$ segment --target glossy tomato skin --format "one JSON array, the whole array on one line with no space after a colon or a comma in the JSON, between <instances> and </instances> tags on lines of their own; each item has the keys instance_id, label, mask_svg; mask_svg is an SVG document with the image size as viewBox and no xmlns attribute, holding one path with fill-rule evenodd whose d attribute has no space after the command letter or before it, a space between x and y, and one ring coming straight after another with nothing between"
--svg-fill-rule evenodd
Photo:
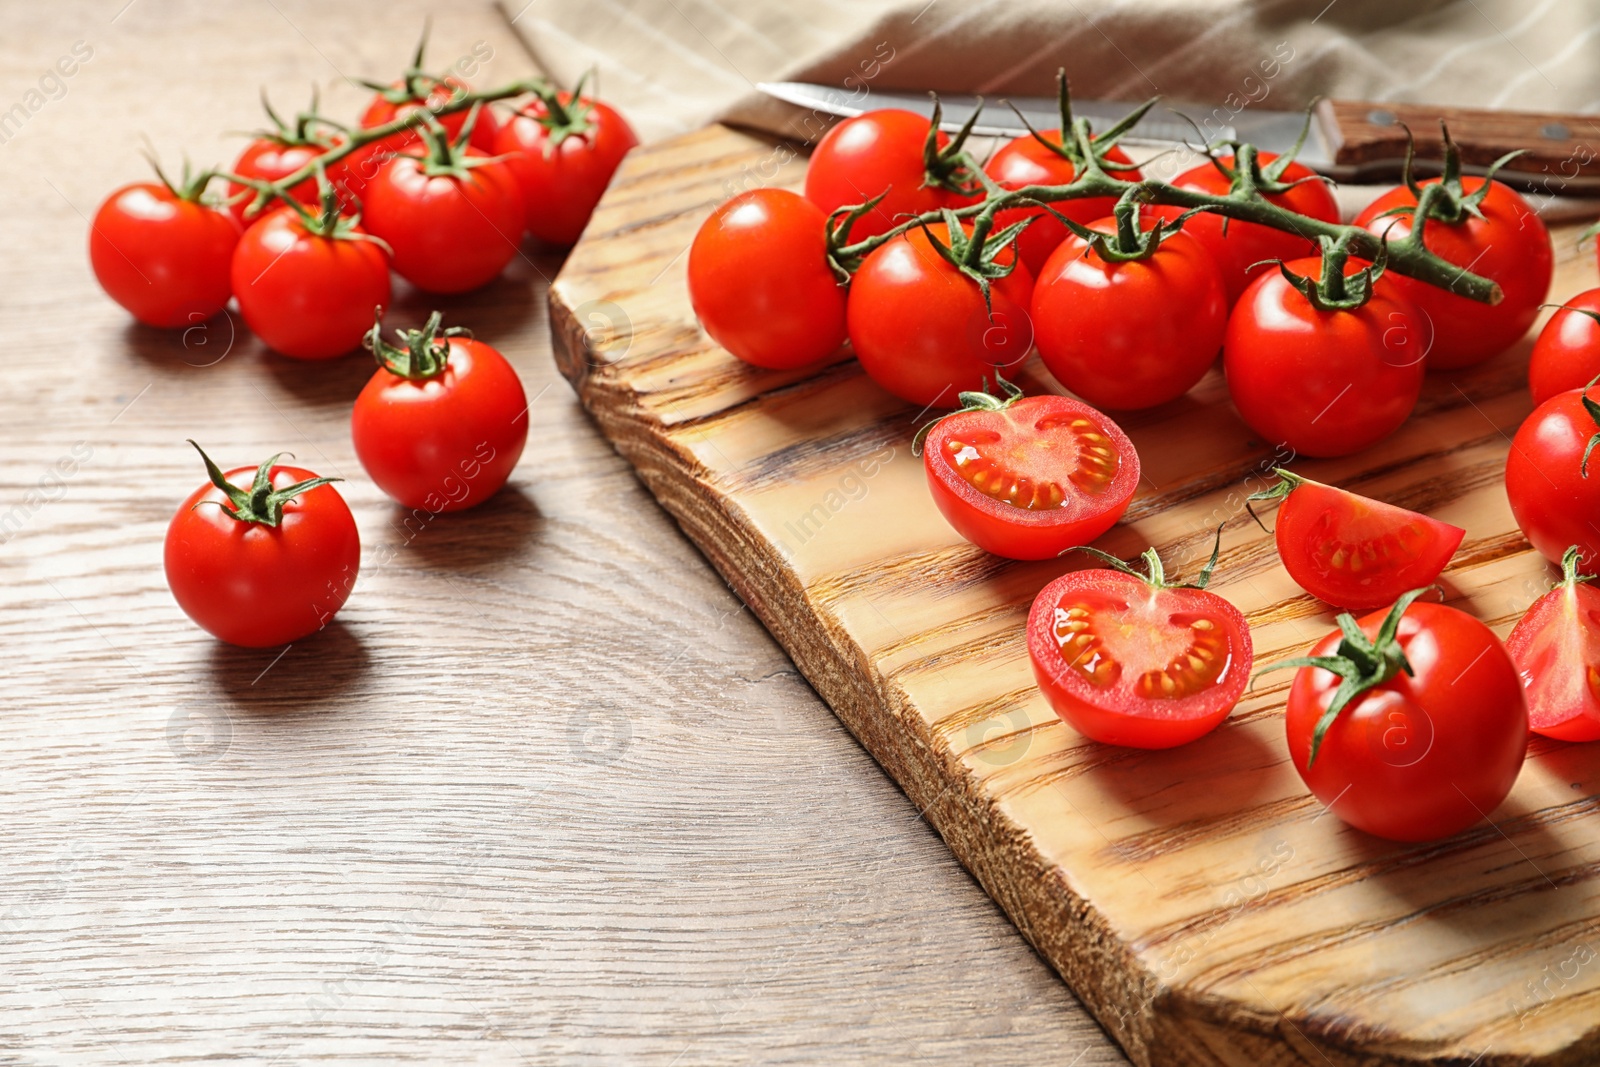
<instances>
[{"instance_id":1,"label":"glossy tomato skin","mask_svg":"<svg viewBox=\"0 0 1600 1067\"><path fill-rule=\"evenodd\" d=\"M452 75L447 75L429 91L425 99L412 99L398 103L392 102L380 93L373 96L360 118L360 128L368 129L387 124L407 116L426 104L431 110L447 104L458 94L470 92L470 84ZM479 114L468 143L486 155L493 154L499 127L498 121L489 105L479 108ZM413 130L392 135L375 144L386 146L391 152L407 149L421 143L421 134ZM452 141L458 136L470 113L469 108L436 117ZM402 83L396 81L392 88L403 88Z\"/></svg>"},{"instance_id":2,"label":"glossy tomato skin","mask_svg":"<svg viewBox=\"0 0 1600 1067\"><path fill-rule=\"evenodd\" d=\"M958 392L979 390L996 375L1022 363L1033 346L1033 330L1028 311L1033 279L1020 263L1008 276L991 281L991 303L987 308L978 285L940 256L930 243L927 232L920 228L898 236L870 253L852 280L847 302L847 332L863 369L878 384L901 399L917 405L958 407ZM927 228L948 247L948 230L941 224ZM1014 251L1008 248L1000 253L1000 263L1012 262Z\"/></svg>"},{"instance_id":3,"label":"glossy tomato skin","mask_svg":"<svg viewBox=\"0 0 1600 1067\"><path fill-rule=\"evenodd\" d=\"M787 190L763 188L739 194L712 212L696 234L688 255L688 285L691 304L708 336L741 360L768 369L789 369L813 363L835 353L845 341L846 294L826 262L825 216L805 198Z\"/></svg>"},{"instance_id":4,"label":"glossy tomato skin","mask_svg":"<svg viewBox=\"0 0 1600 1067\"><path fill-rule=\"evenodd\" d=\"M1426 337L1425 324L1416 308L1390 285L1390 274L1379 279L1371 301L1354 311L1319 311L1276 270L1254 281L1231 313L1224 342L1224 368L1232 400L1244 421L1270 444L1288 446L1295 454L1318 457L1344 456L1363 450L1396 431L1414 409L1424 379L1421 338ZM1321 261L1309 258L1287 264L1298 275L1320 278ZM1345 273L1356 274L1365 264L1350 260Z\"/></svg>"},{"instance_id":5,"label":"glossy tomato skin","mask_svg":"<svg viewBox=\"0 0 1600 1067\"><path fill-rule=\"evenodd\" d=\"M429 379L411 380L380 366L356 399L352 416L352 441L363 467L379 488L402 505L435 513L461 510L481 503L505 484L524 449L528 432L527 399L516 372L498 351L485 343L463 338L449 338L450 356L443 371Z\"/></svg>"},{"instance_id":6,"label":"glossy tomato skin","mask_svg":"<svg viewBox=\"0 0 1600 1067\"><path fill-rule=\"evenodd\" d=\"M1139 482L1139 459L1131 442L1112 420L1081 402L1062 396L1044 395L1020 399L1002 411L962 411L935 424L922 446L925 474L936 506L959 534L985 550L1007 558L1028 560L1053 558L1065 550L1090 543L1113 526L1124 513Z\"/></svg>"},{"instance_id":7,"label":"glossy tomato skin","mask_svg":"<svg viewBox=\"0 0 1600 1067\"><path fill-rule=\"evenodd\" d=\"M1548 293L1553 275L1553 252L1546 227L1520 195L1497 181L1479 206L1484 218L1469 216L1454 226L1430 218L1424 229L1424 246L1444 259L1498 283L1505 297L1494 306L1397 274L1391 276L1395 286L1418 306L1431 325L1427 364L1430 369L1458 369L1482 363L1512 345L1528 331ZM1403 185L1381 196L1356 217L1355 223L1396 242L1411 234L1411 215L1385 215L1391 208L1416 206L1416 198ZM1482 177L1462 178L1463 189L1470 194L1483 185ZM1438 183L1436 178L1419 182L1422 187Z\"/></svg>"},{"instance_id":8,"label":"glossy tomato skin","mask_svg":"<svg viewBox=\"0 0 1600 1067\"><path fill-rule=\"evenodd\" d=\"M1536 601L1515 626L1505 643L1523 684L1532 732L1564 741L1581 742L1600 740L1600 590L1585 581L1560 584Z\"/></svg>"},{"instance_id":9,"label":"glossy tomato skin","mask_svg":"<svg viewBox=\"0 0 1600 1067\"><path fill-rule=\"evenodd\" d=\"M1581 312L1563 309L1555 312L1541 331L1532 349L1529 368L1529 385L1535 405L1541 404L1559 393L1583 387L1600 376L1600 322ZM1590 289L1564 301L1565 307L1583 309L1600 314L1600 289Z\"/></svg>"},{"instance_id":10,"label":"glossy tomato skin","mask_svg":"<svg viewBox=\"0 0 1600 1067\"><path fill-rule=\"evenodd\" d=\"M90 261L97 280L109 296L141 322L159 328L189 327L210 317L225 307L230 295L228 267L242 229L230 214L179 197L162 184L146 182L127 185L113 192L97 211L89 237Z\"/></svg>"},{"instance_id":11,"label":"glossy tomato skin","mask_svg":"<svg viewBox=\"0 0 1600 1067\"><path fill-rule=\"evenodd\" d=\"M363 220L368 231L386 241L393 251L392 268L417 287L431 293L459 293L478 288L494 280L518 252L526 218L515 178L503 163L486 163L468 168L465 177L426 174L422 160L400 155L387 162L367 188ZM482 153L468 148L467 158L482 158Z\"/></svg>"},{"instance_id":12,"label":"glossy tomato skin","mask_svg":"<svg viewBox=\"0 0 1600 1067\"><path fill-rule=\"evenodd\" d=\"M904 109L881 109L844 120L828 132L811 155L806 174L805 196L827 216L838 207L863 203L888 190L885 198L851 227L849 239L856 242L888 231L901 220L897 216L918 214L943 207L955 207L973 200L941 188L925 186L923 146L930 126L929 118ZM941 149L949 140L941 131L936 140Z\"/></svg>"},{"instance_id":13,"label":"glossy tomato skin","mask_svg":"<svg viewBox=\"0 0 1600 1067\"><path fill-rule=\"evenodd\" d=\"M327 238L308 233L297 213L283 206L250 227L239 243L230 266L232 281L246 325L267 345L281 354L300 360L326 360L358 348L373 319L374 309L389 305L391 291L387 257L380 246L369 240Z\"/></svg>"},{"instance_id":14,"label":"glossy tomato skin","mask_svg":"<svg viewBox=\"0 0 1600 1067\"><path fill-rule=\"evenodd\" d=\"M1062 185L1070 183L1077 176L1074 164L1046 146L1031 134L1008 141L987 163L984 170L1003 189L1013 190L1032 185ZM997 212L994 223L997 230L1026 218L1035 219L1015 241L1023 263L1037 278L1052 253L1071 233L1066 226L1043 207L1020 207ZM1084 225L1109 216L1116 201L1115 197L1092 197L1058 202L1051 205L1054 211ZM1112 147L1104 157L1111 163L1132 164L1119 147ZM1137 169L1109 171L1113 176L1132 181L1140 181L1141 175ZM1054 145L1061 145L1061 131L1045 130L1039 135Z\"/></svg>"},{"instance_id":15,"label":"glossy tomato skin","mask_svg":"<svg viewBox=\"0 0 1600 1067\"><path fill-rule=\"evenodd\" d=\"M1517 672L1503 645L1483 623L1456 609L1421 601L1408 607L1396 634L1414 674L1403 673L1353 699L1327 731L1315 763L1307 767L1314 728L1342 679L1322 668L1300 667L1291 683L1286 714L1287 740L1294 765L1313 794L1343 822L1377 836L1400 841L1429 841L1449 836L1480 822L1506 798L1524 762L1528 728L1527 713ZM1337 630L1313 647L1312 656L1332 655L1341 640ZM1376 635L1387 612L1376 612L1358 621L1369 638Z\"/></svg>"},{"instance_id":16,"label":"glossy tomato skin","mask_svg":"<svg viewBox=\"0 0 1600 1067\"><path fill-rule=\"evenodd\" d=\"M1559 563L1568 547L1578 545L1583 569L1588 573L1600 568L1600 498L1600 449L1592 456L1588 478L1583 475L1582 456L1590 438L1600 430L1583 405L1584 389L1573 389L1543 402L1524 422L1515 435L1506 461L1505 484L1513 515L1529 542L1550 561ZM1600 400L1600 387L1586 391L1591 399Z\"/></svg>"},{"instance_id":17,"label":"glossy tomato skin","mask_svg":"<svg viewBox=\"0 0 1600 1067\"><path fill-rule=\"evenodd\" d=\"M207 483L183 502L169 525L164 547L165 574L176 601L195 623L222 641L245 647L273 647L298 640L320 630L345 603L360 567L360 540L351 511L333 486L318 486L285 503L278 527L238 521L224 512L222 491ZM271 467L271 485L280 488L317 476L299 467ZM239 468L226 473L227 481L248 491L256 468Z\"/></svg>"},{"instance_id":18,"label":"glossy tomato skin","mask_svg":"<svg viewBox=\"0 0 1600 1067\"><path fill-rule=\"evenodd\" d=\"M1307 592L1336 607L1362 612L1391 604L1407 591L1434 583L1463 539L1465 530L1422 514L1306 479L1292 490L1277 512L1275 535L1279 555L1291 577Z\"/></svg>"},{"instance_id":19,"label":"glossy tomato skin","mask_svg":"<svg viewBox=\"0 0 1600 1067\"><path fill-rule=\"evenodd\" d=\"M258 138L250 143L233 164L232 173L264 181L275 182L301 169L327 151L319 146L286 144L273 138ZM268 203L261 212L247 217L246 212L253 202L253 195L246 195L229 205L229 210L242 226L247 226L263 217L283 202L275 200ZM289 191L295 200L314 208L320 201L316 180L314 176L294 185ZM245 192L247 187L229 181L228 190L230 198ZM337 173L329 173L328 179L336 184Z\"/></svg>"},{"instance_id":20,"label":"glossy tomato skin","mask_svg":"<svg viewBox=\"0 0 1600 1067\"><path fill-rule=\"evenodd\" d=\"M1215 260L1226 287L1229 304L1235 303L1254 279L1276 267L1252 265L1268 260L1293 260L1317 254L1316 240L1255 223L1227 220L1224 233L1224 217L1213 213L1202 213L1187 220L1183 230L1202 244ZM1337 201L1326 183L1312 179L1286 191L1269 195L1266 199L1283 208L1324 222L1337 223L1340 217ZM1171 183L1181 188L1219 195L1228 194L1231 182L1208 162L1179 174ZM1292 182L1314 177L1313 172L1299 163L1291 163L1280 180ZM1185 209L1157 204L1146 209L1148 215L1175 218ZM1257 155L1263 165L1272 163L1278 156L1268 151ZM1218 161L1231 169L1235 158L1226 155Z\"/></svg>"},{"instance_id":21,"label":"glossy tomato skin","mask_svg":"<svg viewBox=\"0 0 1600 1067\"><path fill-rule=\"evenodd\" d=\"M1225 289L1209 252L1184 232L1168 235L1150 258L1108 263L1076 234L1060 243L1036 282L1030 311L1040 354L1047 368L1063 385L1099 408L1142 409L1175 400L1195 385L1215 361L1225 334L1229 309ZM1117 224L1110 218L1095 221L1090 228L1114 234Z\"/></svg>"},{"instance_id":22,"label":"glossy tomato skin","mask_svg":"<svg viewBox=\"0 0 1600 1067\"><path fill-rule=\"evenodd\" d=\"M1234 606L1217 594L1192 588L1156 589L1139 577L1108 569L1070 571L1046 585L1033 602L1028 623L1029 657L1037 683L1058 716L1083 735L1102 743L1157 750L1187 743L1213 730L1232 711L1248 682L1254 658L1248 623ZM1170 696L1155 681L1164 675L1175 682Z\"/></svg>"},{"instance_id":23,"label":"glossy tomato skin","mask_svg":"<svg viewBox=\"0 0 1600 1067\"><path fill-rule=\"evenodd\" d=\"M547 128L538 121L549 114L543 102L536 99L500 127L492 153L503 157L519 184L525 209L527 231L540 240L561 246L576 243L624 155L639 142L636 134L623 117L610 106L583 96L578 105L586 109L587 131L562 138L560 145L552 145ZM573 104L570 93L560 93L558 98L565 107Z\"/></svg>"}]
</instances>

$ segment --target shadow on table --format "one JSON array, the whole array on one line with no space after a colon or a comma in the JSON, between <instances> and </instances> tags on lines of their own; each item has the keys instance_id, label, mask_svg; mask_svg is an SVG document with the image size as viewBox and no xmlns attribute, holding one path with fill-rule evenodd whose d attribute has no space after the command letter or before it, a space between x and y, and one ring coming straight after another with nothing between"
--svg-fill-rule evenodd
<instances>
[{"instance_id":1,"label":"shadow on table","mask_svg":"<svg viewBox=\"0 0 1600 1067\"><path fill-rule=\"evenodd\" d=\"M468 571L494 567L519 559L524 550L538 538L547 521L532 498L519 487L508 484L482 503L464 511L433 514L415 512L395 504L390 523L396 530L405 530L408 538L400 553L413 554L411 562L429 568L456 571Z\"/></svg>"},{"instance_id":2,"label":"shadow on table","mask_svg":"<svg viewBox=\"0 0 1600 1067\"><path fill-rule=\"evenodd\" d=\"M227 695L235 706L246 712L268 714L311 709L336 702L364 681L370 660L360 636L336 618L322 630L288 646L266 649L245 649L217 642L211 651L210 672L217 690Z\"/></svg>"}]
</instances>

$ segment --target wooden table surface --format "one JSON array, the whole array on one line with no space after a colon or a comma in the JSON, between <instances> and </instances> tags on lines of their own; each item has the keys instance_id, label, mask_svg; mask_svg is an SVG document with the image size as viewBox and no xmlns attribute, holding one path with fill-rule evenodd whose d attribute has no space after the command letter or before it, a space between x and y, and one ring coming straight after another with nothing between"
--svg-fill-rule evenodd
<instances>
[{"instance_id":1,"label":"wooden table surface","mask_svg":"<svg viewBox=\"0 0 1600 1067\"><path fill-rule=\"evenodd\" d=\"M552 365L543 302L560 256L530 246L499 283L441 305L512 359L534 400L530 446L509 488L476 512L413 525L365 479L348 442L348 405L371 368L362 356L311 366L272 356L225 318L184 335L140 328L98 291L85 258L86 219L112 187L148 174L138 150L146 134L165 161L229 162L241 143L223 132L256 127L259 85L290 111L319 83L330 113L352 115L363 97L343 77L387 77L403 62L428 11L440 66L486 42L494 56L474 80L483 85L531 73L531 61L489 2L365 5L263 0L229 5L111 0L7 6L0 53L0 113L21 102L25 118L0 127L7 372L0 402L0 637L6 649L0 733L0 1063L607 1063L843 1062L1124 1063L1117 1052L594 431ZM287 449L324 474L340 475L366 544L365 566L346 609L328 630L280 653L223 648L183 618L162 580L160 542L174 507L203 477L183 438L196 437L227 467ZM69 79L39 81L79 41L93 53ZM419 322L435 301L401 289L395 319Z\"/></svg>"}]
</instances>

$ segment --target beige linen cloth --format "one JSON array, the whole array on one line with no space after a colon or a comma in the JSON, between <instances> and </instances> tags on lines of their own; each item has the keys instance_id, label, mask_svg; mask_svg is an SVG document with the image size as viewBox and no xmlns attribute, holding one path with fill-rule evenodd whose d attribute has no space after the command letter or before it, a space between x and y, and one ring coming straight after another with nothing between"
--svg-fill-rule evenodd
<instances>
[{"instance_id":1,"label":"beige linen cloth","mask_svg":"<svg viewBox=\"0 0 1600 1067\"><path fill-rule=\"evenodd\" d=\"M902 89L1050 95L1055 69L1066 66L1078 95L1131 101L1159 95L1197 117L1244 106L1299 110L1314 94L1367 100L1600 113L1600 0L499 0L547 73L566 86L591 66L598 70L602 95L621 108L647 141L723 120L814 140L821 129L797 126L804 112L763 98L753 85L764 80L806 80L850 89ZM1593 139L1600 149L1599 113Z\"/></svg>"}]
</instances>

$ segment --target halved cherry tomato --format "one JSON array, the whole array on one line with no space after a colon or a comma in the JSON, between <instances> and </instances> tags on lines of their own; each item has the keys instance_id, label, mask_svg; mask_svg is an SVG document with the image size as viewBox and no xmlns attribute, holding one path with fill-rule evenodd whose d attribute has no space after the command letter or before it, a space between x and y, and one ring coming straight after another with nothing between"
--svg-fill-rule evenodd
<instances>
[{"instance_id":1,"label":"halved cherry tomato","mask_svg":"<svg viewBox=\"0 0 1600 1067\"><path fill-rule=\"evenodd\" d=\"M1214 729L1235 706L1250 677L1254 654L1247 621L1231 603L1204 588L1214 557L1195 586L1165 584L1154 548L1145 554L1149 576L1122 569L1088 569L1069 572L1046 585L1033 602L1028 622L1028 647L1035 678L1057 715L1082 734L1103 743L1150 749L1166 748L1190 742Z\"/></svg>"},{"instance_id":2,"label":"halved cherry tomato","mask_svg":"<svg viewBox=\"0 0 1600 1067\"><path fill-rule=\"evenodd\" d=\"M1575 547L1563 555L1563 581L1537 600L1517 623L1506 642L1508 651L1517 667L1527 700L1530 730L1562 741L1583 742L1600 740L1600 590L1589 584L1594 576L1578 574L1578 553Z\"/></svg>"},{"instance_id":3,"label":"halved cherry tomato","mask_svg":"<svg viewBox=\"0 0 1600 1067\"><path fill-rule=\"evenodd\" d=\"M1094 540L1115 524L1127 508L1140 477L1139 460L1131 442L1115 423L1091 407L1066 397L1050 395L1023 398L1015 387L1005 383L1012 394L1006 400L990 397L985 405L966 408L933 424L921 446L925 471L934 501L950 524L965 538L988 551L1011 559L1046 559Z\"/></svg>"},{"instance_id":4,"label":"halved cherry tomato","mask_svg":"<svg viewBox=\"0 0 1600 1067\"><path fill-rule=\"evenodd\" d=\"M923 149L931 124L929 118L904 109L880 109L844 120L827 133L811 155L806 172L805 196L826 215L842 206L861 204L881 194L888 193L873 209L854 222L848 236L851 241L858 241L887 232L905 216L968 203L975 199L927 182ZM935 144L942 149L949 144L949 137L938 131Z\"/></svg>"},{"instance_id":5,"label":"halved cherry tomato","mask_svg":"<svg viewBox=\"0 0 1600 1067\"><path fill-rule=\"evenodd\" d=\"M1336 607L1361 611L1391 604L1409 590L1433 584L1464 537L1465 530L1425 515L1276 469L1280 484L1250 498L1254 500L1282 499L1276 522L1275 542L1286 571L1304 590Z\"/></svg>"},{"instance_id":6,"label":"halved cherry tomato","mask_svg":"<svg viewBox=\"0 0 1600 1067\"><path fill-rule=\"evenodd\" d=\"M1584 387L1558 394L1537 407L1517 431L1507 458L1505 485L1514 518L1531 544L1550 561L1559 563L1570 546L1577 546L1586 572L1600 567L1600 448L1593 443L1600 431L1600 389Z\"/></svg>"},{"instance_id":7,"label":"halved cherry tomato","mask_svg":"<svg viewBox=\"0 0 1600 1067\"><path fill-rule=\"evenodd\" d=\"M113 192L97 211L89 236L90 261L96 278L108 295L141 322L156 328L191 327L222 310L231 295L228 269L241 233L240 225L230 214L183 195L163 183L142 182L127 185Z\"/></svg>"},{"instance_id":8,"label":"halved cherry tomato","mask_svg":"<svg viewBox=\"0 0 1600 1067\"><path fill-rule=\"evenodd\" d=\"M980 390L997 369L1021 364L1033 346L1033 328L1027 311L1033 279L1020 263L1008 275L991 280L988 306L977 282L954 266L930 242L930 237L951 248L949 228L939 223L900 234L868 255L853 279L846 306L849 338L864 371L878 384L900 398L919 405L958 407L960 392ZM1015 261L1014 247L1000 249L995 262L1002 265Z\"/></svg>"},{"instance_id":9,"label":"halved cherry tomato","mask_svg":"<svg viewBox=\"0 0 1600 1067\"><path fill-rule=\"evenodd\" d=\"M575 101L569 92L554 95L554 109L543 99L533 99L499 129L493 153L502 156L517 179L523 196L528 232L542 241L567 246L577 241L621 161L639 139L622 115L606 104L582 95Z\"/></svg>"},{"instance_id":10,"label":"halved cherry tomato","mask_svg":"<svg viewBox=\"0 0 1600 1067\"><path fill-rule=\"evenodd\" d=\"M1076 167L1072 161L1040 140L1056 146L1061 145L1061 130L1055 129L1016 138L1005 145L986 164L984 170L1003 189L1012 190L1031 185L1066 185L1076 178ZM1063 223L1043 207L1020 207L997 212L995 219L996 230L1027 218L1035 219L1017 239L1016 244L1023 263L1037 277L1052 253L1071 233ZM1111 215L1116 197L1094 197L1055 202L1049 206L1057 213L1085 225ZM1105 152L1104 159L1109 163L1130 165L1131 161L1119 147L1114 146ZM1131 181L1141 180L1141 172L1133 168L1109 170L1113 176Z\"/></svg>"},{"instance_id":11,"label":"halved cherry tomato","mask_svg":"<svg viewBox=\"0 0 1600 1067\"><path fill-rule=\"evenodd\" d=\"M1599 288L1584 291L1566 300L1545 324L1532 349L1529 367L1529 385L1535 405L1541 404L1561 392L1582 387L1600 376L1600 294Z\"/></svg>"}]
</instances>

